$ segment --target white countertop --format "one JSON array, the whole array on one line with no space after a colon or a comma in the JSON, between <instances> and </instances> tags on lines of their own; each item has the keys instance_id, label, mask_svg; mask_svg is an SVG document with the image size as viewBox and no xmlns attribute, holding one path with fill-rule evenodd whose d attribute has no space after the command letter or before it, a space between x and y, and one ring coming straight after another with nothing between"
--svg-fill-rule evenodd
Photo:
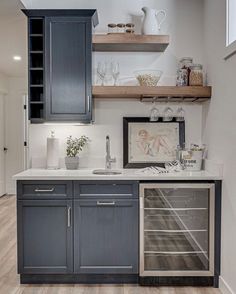
<instances>
[{"instance_id":1,"label":"white countertop","mask_svg":"<svg viewBox=\"0 0 236 294\"><path fill-rule=\"evenodd\" d=\"M185 171L165 174L152 175L140 174L137 169L121 169L122 174L116 175L96 175L91 172L95 169L91 169L69 170L63 169L55 170L39 169L28 169L14 176L13 179L18 180L147 180L145 181L152 180L223 180L219 175L210 173L206 171L193 172L189 172Z\"/></svg>"}]
</instances>

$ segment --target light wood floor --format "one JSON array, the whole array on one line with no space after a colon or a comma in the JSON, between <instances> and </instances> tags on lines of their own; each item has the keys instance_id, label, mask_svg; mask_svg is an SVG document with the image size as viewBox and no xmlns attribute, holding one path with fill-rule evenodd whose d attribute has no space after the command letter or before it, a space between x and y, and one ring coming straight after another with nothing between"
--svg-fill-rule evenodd
<instances>
[{"instance_id":1,"label":"light wood floor","mask_svg":"<svg viewBox=\"0 0 236 294\"><path fill-rule=\"evenodd\" d=\"M219 290L212 288L204 288L182 287L174 288L176 287L141 287L134 285L96 285L92 286L84 285L20 285L19 280L19 276L17 275L16 264L16 217L15 196L6 196L0 199L0 294L75 294L220 294Z\"/></svg>"}]
</instances>

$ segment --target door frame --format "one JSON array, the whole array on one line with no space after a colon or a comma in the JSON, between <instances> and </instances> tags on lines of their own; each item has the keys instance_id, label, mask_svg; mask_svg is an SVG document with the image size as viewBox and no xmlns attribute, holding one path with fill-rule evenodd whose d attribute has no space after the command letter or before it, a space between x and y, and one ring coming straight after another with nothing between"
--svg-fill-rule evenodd
<instances>
[{"instance_id":1,"label":"door frame","mask_svg":"<svg viewBox=\"0 0 236 294\"><path fill-rule=\"evenodd\" d=\"M3 130L3 147L5 147L6 141L6 123L5 108L6 110L5 100L7 93L5 90L0 89L0 93L1 97L0 99L3 99ZM1 195L0 196L1 197L5 195L7 191L6 190L6 156L4 151L4 157L3 155L4 163L3 161L4 168L3 177L4 193Z\"/></svg>"}]
</instances>

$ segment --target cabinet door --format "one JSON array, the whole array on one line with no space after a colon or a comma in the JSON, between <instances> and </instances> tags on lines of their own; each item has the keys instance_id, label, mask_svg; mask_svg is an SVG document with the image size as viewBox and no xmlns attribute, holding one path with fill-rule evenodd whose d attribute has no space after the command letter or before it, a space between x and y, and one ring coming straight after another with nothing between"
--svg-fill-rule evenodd
<instances>
[{"instance_id":1,"label":"cabinet door","mask_svg":"<svg viewBox=\"0 0 236 294\"><path fill-rule=\"evenodd\" d=\"M122 273L127 274L138 273L138 200L107 200L75 200L74 211L75 220L74 235L75 272L80 273L105 274L118 274Z\"/></svg>"},{"instance_id":2,"label":"cabinet door","mask_svg":"<svg viewBox=\"0 0 236 294\"><path fill-rule=\"evenodd\" d=\"M46 73L46 121L70 121L91 122L91 67L92 41L91 22L77 17L47 17L45 25L45 51L46 61L45 65Z\"/></svg>"},{"instance_id":3,"label":"cabinet door","mask_svg":"<svg viewBox=\"0 0 236 294\"><path fill-rule=\"evenodd\" d=\"M69 273L73 271L72 254L72 217L71 215L72 201L60 200L24 200L22 201L18 201L18 272L28 274L45 274L49 273L54 274L65 273Z\"/></svg>"},{"instance_id":4,"label":"cabinet door","mask_svg":"<svg viewBox=\"0 0 236 294\"><path fill-rule=\"evenodd\" d=\"M214 276L214 213L215 205L214 184L140 184L140 190L141 194L140 201L140 276Z\"/></svg>"}]
</instances>

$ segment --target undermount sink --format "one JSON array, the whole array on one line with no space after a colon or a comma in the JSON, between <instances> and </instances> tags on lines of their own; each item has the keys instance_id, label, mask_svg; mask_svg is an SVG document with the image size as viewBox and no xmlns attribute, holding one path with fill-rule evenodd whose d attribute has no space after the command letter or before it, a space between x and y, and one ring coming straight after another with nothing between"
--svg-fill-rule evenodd
<instances>
[{"instance_id":1,"label":"undermount sink","mask_svg":"<svg viewBox=\"0 0 236 294\"><path fill-rule=\"evenodd\" d=\"M96 169L98 170L93 170L93 174L100 175L115 175L122 174L122 172L117 170L101 169Z\"/></svg>"}]
</instances>

